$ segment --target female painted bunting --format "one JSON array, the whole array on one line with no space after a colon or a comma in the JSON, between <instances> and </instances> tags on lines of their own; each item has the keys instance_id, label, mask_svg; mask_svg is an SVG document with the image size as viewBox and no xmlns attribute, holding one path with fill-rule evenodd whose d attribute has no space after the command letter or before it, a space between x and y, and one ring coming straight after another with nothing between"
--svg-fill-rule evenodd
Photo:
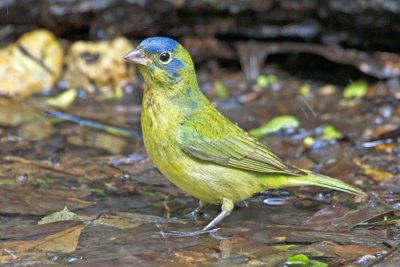
<instances>
[{"instance_id":1,"label":"female painted bunting","mask_svg":"<svg viewBox=\"0 0 400 267\"><path fill-rule=\"evenodd\" d=\"M202 93L199 88L191 56L184 47L174 40L163 37L152 37L144 40L136 49L129 52L124 58L129 61L136 63L145 81L145 86L142 106L141 123L145 148L153 162L164 175L173 183L182 190L200 200L200 208L205 204L222 204L222 210L218 216L203 228L202 232L212 229L232 211L235 203L250 197L256 193L271 189L276 189L284 187L310 185L326 187L362 196L366 195L360 189L333 178L318 174L286 164L265 145L252 138L247 133L218 112L210 102Z\"/></svg>"}]
</instances>

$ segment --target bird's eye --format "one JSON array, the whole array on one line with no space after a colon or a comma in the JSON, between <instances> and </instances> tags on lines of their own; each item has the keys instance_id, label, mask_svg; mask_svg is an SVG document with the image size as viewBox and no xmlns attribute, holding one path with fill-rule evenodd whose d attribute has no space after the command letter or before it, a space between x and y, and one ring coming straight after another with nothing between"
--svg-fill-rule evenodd
<instances>
[{"instance_id":1,"label":"bird's eye","mask_svg":"<svg viewBox=\"0 0 400 267\"><path fill-rule=\"evenodd\" d=\"M170 53L166 52L164 52L160 54L159 58L161 63L164 64L168 64L171 60L172 59Z\"/></svg>"}]
</instances>

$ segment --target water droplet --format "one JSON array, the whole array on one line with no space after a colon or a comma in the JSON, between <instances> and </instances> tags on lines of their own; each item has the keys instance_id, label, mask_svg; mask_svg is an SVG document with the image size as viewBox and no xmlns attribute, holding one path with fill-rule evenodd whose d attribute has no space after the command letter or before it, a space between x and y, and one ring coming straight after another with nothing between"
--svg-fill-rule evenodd
<instances>
[{"instance_id":1,"label":"water droplet","mask_svg":"<svg viewBox=\"0 0 400 267\"><path fill-rule=\"evenodd\" d=\"M320 200L321 201L325 200L330 199L333 197L333 193L331 192L321 192L316 195L316 200Z\"/></svg>"},{"instance_id":2,"label":"water droplet","mask_svg":"<svg viewBox=\"0 0 400 267\"><path fill-rule=\"evenodd\" d=\"M275 197L271 198L267 198L263 200L263 203L269 205L274 206L283 205L287 204L287 198L279 197Z\"/></svg>"},{"instance_id":3,"label":"water droplet","mask_svg":"<svg viewBox=\"0 0 400 267\"><path fill-rule=\"evenodd\" d=\"M376 260L376 256L372 255L365 255L360 258L359 259L357 262L362 265L364 265L370 263L375 260Z\"/></svg>"}]
</instances>

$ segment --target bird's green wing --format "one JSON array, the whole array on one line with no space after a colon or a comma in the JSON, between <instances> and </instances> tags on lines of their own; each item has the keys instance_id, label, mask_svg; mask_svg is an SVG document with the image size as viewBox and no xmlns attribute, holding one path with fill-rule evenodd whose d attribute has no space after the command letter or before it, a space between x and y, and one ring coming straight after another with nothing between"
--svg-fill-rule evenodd
<instances>
[{"instance_id":1,"label":"bird's green wing","mask_svg":"<svg viewBox=\"0 0 400 267\"><path fill-rule=\"evenodd\" d=\"M301 176L305 175L303 171L287 165L279 158L265 145L255 140L242 130L220 114L211 116L206 114L196 116L196 119L190 117L183 121L180 126L178 138L182 149L187 153L195 158L216 163L222 165L262 173L278 173L290 175Z\"/></svg>"}]
</instances>

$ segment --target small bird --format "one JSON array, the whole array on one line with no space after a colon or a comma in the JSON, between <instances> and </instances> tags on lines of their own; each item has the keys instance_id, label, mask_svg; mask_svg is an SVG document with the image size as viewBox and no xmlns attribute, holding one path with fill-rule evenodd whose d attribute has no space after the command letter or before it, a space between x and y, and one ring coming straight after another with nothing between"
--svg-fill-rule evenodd
<instances>
[{"instance_id":1,"label":"small bird","mask_svg":"<svg viewBox=\"0 0 400 267\"><path fill-rule=\"evenodd\" d=\"M256 140L221 114L203 94L199 88L193 63L190 55L186 49L175 40L164 37L154 37L143 40L139 46L125 55L124 59L137 64L145 83L144 93L142 105L141 124L145 148L152 161L171 182L181 189L199 200L199 207L194 211L198 212L205 204L222 204L220 214L199 232L208 232L233 211L235 203L246 199L262 191L285 187L311 185L324 187L362 196L366 196L364 192L339 180L286 164L265 145Z\"/></svg>"}]
</instances>

